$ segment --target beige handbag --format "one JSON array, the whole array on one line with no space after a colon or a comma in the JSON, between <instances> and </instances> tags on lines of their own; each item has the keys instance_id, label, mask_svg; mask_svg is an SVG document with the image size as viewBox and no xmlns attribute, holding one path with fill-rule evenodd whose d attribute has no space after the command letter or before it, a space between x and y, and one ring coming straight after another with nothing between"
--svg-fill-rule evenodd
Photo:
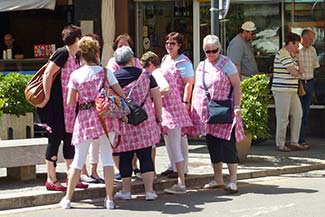
<instances>
[{"instance_id":1,"label":"beige handbag","mask_svg":"<svg viewBox=\"0 0 325 217\"><path fill-rule=\"evenodd\" d=\"M302 96L306 95L306 93L304 89L304 86L301 80L298 80L298 91L297 89L298 96Z\"/></svg>"}]
</instances>

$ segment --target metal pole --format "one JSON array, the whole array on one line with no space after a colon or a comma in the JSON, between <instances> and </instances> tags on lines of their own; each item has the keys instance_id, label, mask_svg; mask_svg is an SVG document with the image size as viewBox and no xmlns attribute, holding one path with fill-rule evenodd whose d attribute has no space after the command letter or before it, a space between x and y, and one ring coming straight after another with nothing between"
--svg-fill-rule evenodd
<instances>
[{"instance_id":1,"label":"metal pole","mask_svg":"<svg viewBox=\"0 0 325 217\"><path fill-rule=\"evenodd\" d=\"M219 0L211 0L210 17L211 15L211 34L213 34L219 36L219 9L218 3L219 5Z\"/></svg>"}]
</instances>

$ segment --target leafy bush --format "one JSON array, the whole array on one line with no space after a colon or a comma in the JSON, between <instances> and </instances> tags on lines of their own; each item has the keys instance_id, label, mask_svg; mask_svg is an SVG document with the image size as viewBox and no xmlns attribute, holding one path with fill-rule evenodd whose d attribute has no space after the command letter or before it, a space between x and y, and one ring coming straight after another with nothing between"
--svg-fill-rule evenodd
<instances>
[{"instance_id":1,"label":"leafy bush","mask_svg":"<svg viewBox=\"0 0 325 217\"><path fill-rule=\"evenodd\" d=\"M268 123L268 107L271 97L269 94L269 77L265 74L258 74L246 79L241 82L242 94L241 103L243 123L246 131L251 133L254 139L258 138L263 139L270 138L271 136L269 132Z\"/></svg>"},{"instance_id":2,"label":"leafy bush","mask_svg":"<svg viewBox=\"0 0 325 217\"><path fill-rule=\"evenodd\" d=\"M23 75L19 73L8 73L10 74L0 76L0 117L3 113L8 114L13 114L19 117L21 115L25 115L26 113L34 111L34 107L27 102L24 94L24 90L28 82L31 78L31 75Z\"/></svg>"}]
</instances>

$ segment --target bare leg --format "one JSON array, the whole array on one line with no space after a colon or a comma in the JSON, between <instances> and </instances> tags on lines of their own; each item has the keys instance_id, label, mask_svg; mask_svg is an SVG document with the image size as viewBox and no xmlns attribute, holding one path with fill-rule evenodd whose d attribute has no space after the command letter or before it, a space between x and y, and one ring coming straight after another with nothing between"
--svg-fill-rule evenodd
<instances>
[{"instance_id":1,"label":"bare leg","mask_svg":"<svg viewBox=\"0 0 325 217\"><path fill-rule=\"evenodd\" d=\"M103 167L105 183L106 195L106 199L109 200L113 200L113 195L114 179L114 167L112 166L106 166L104 167Z\"/></svg>"},{"instance_id":2,"label":"bare leg","mask_svg":"<svg viewBox=\"0 0 325 217\"><path fill-rule=\"evenodd\" d=\"M232 182L236 182L237 178L237 169L238 165L237 163L235 164L227 164L229 173L229 181Z\"/></svg>"},{"instance_id":3,"label":"bare leg","mask_svg":"<svg viewBox=\"0 0 325 217\"><path fill-rule=\"evenodd\" d=\"M97 168L98 164L96 163L97 164L93 163L95 164L91 164L91 176L97 179L100 178L97 172ZM114 177L114 173L113 176L111 177ZM113 170L114 172L114 169Z\"/></svg>"},{"instance_id":4,"label":"bare leg","mask_svg":"<svg viewBox=\"0 0 325 217\"><path fill-rule=\"evenodd\" d=\"M80 178L81 170L73 168L71 168L69 174L69 179L67 189L66 195L66 199L71 201L75 188L78 183Z\"/></svg>"},{"instance_id":5,"label":"bare leg","mask_svg":"<svg viewBox=\"0 0 325 217\"><path fill-rule=\"evenodd\" d=\"M144 183L145 191L146 192L152 192L153 190L153 184L154 176L154 172L145 172L147 173L142 173L142 179Z\"/></svg>"},{"instance_id":6,"label":"bare leg","mask_svg":"<svg viewBox=\"0 0 325 217\"><path fill-rule=\"evenodd\" d=\"M82 169L81 174L82 175L86 175L88 177L89 176L86 165L85 163Z\"/></svg>"},{"instance_id":7,"label":"bare leg","mask_svg":"<svg viewBox=\"0 0 325 217\"><path fill-rule=\"evenodd\" d=\"M115 168L119 171L119 156L113 156L114 164L115 164Z\"/></svg>"},{"instance_id":8,"label":"bare leg","mask_svg":"<svg viewBox=\"0 0 325 217\"><path fill-rule=\"evenodd\" d=\"M132 166L133 170L136 169L138 169L137 162L137 157L135 153L132 160Z\"/></svg>"},{"instance_id":9,"label":"bare leg","mask_svg":"<svg viewBox=\"0 0 325 217\"><path fill-rule=\"evenodd\" d=\"M128 178L122 178L122 192L126 193L127 192L131 192L131 177L126 177Z\"/></svg>"},{"instance_id":10,"label":"bare leg","mask_svg":"<svg viewBox=\"0 0 325 217\"><path fill-rule=\"evenodd\" d=\"M178 162L176 163L176 167L178 175L178 183L184 185L185 185L185 173L184 175L185 162L183 161Z\"/></svg>"},{"instance_id":11,"label":"bare leg","mask_svg":"<svg viewBox=\"0 0 325 217\"><path fill-rule=\"evenodd\" d=\"M222 167L223 163L221 161L220 163L214 164L213 163L214 176L214 180L219 184L224 184L224 182L222 172Z\"/></svg>"}]
</instances>

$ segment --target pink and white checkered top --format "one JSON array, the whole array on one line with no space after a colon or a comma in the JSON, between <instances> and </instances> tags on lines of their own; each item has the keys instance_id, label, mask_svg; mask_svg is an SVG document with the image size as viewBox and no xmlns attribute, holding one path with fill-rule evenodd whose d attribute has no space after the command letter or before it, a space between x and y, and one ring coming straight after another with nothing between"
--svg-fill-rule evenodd
<instances>
[{"instance_id":1,"label":"pink and white checkered top","mask_svg":"<svg viewBox=\"0 0 325 217\"><path fill-rule=\"evenodd\" d=\"M233 123L231 124L208 124L208 102L203 85L202 78L203 73L205 73L205 82L212 99L215 100L224 100L228 99L229 93L231 89L231 84L229 80L227 75L222 71L222 68L227 61L229 61L229 57L225 57L225 59L217 66L212 65L208 60L205 60L205 72L203 72L203 60L198 66L196 72L196 79L193 94L192 106L191 115L194 126L190 132L191 135L204 135L209 134L222 139L230 140L233 128L235 128L235 136L237 142L241 141L245 136L241 117L234 116Z\"/></svg>"},{"instance_id":2,"label":"pink and white checkered top","mask_svg":"<svg viewBox=\"0 0 325 217\"><path fill-rule=\"evenodd\" d=\"M87 66L88 67L83 67L72 73L71 77L71 81L76 89L78 93L78 99L79 105L88 102L94 101L101 87L104 77L104 70L101 70L97 73L92 72L92 68ZM80 144L82 142L91 139L95 139L102 135L106 134L105 133L100 122L96 108L89 108L91 109L79 110L75 123L73 132L72 143L74 145ZM108 132L112 132L116 130L113 129L118 129L118 119L109 119L105 119ZM79 84L77 77L82 74L90 74L87 76L82 76L89 78L85 81Z\"/></svg>"},{"instance_id":3,"label":"pink and white checkered top","mask_svg":"<svg viewBox=\"0 0 325 217\"><path fill-rule=\"evenodd\" d=\"M166 134L168 129L182 128L185 127L193 126L192 121L189 115L189 113L183 105L180 95L177 89L177 86L175 77L168 71L161 71L168 82L169 84L169 94L163 97L162 98L163 105L162 110L162 133Z\"/></svg>"},{"instance_id":4,"label":"pink and white checkered top","mask_svg":"<svg viewBox=\"0 0 325 217\"><path fill-rule=\"evenodd\" d=\"M139 105L147 98L142 108L146 111L148 115L148 119L136 126L119 122L120 125L121 141L120 145L112 151L116 153L141 149L152 146L160 141L160 130L158 125L156 122L154 107L152 106L153 102L150 95L150 80L148 76L144 70L136 82L136 86L133 91L131 98ZM134 81L129 84L122 89L127 93L129 92L135 81Z\"/></svg>"},{"instance_id":5,"label":"pink and white checkered top","mask_svg":"<svg viewBox=\"0 0 325 217\"><path fill-rule=\"evenodd\" d=\"M191 60L187 57L184 55L182 55L182 58L181 58L176 61L169 61L167 64L166 60L165 62L166 56L162 59L162 63L161 65L162 69L167 71L167 70L175 77L177 86L177 89L181 97L181 99L183 99L184 91L184 84L183 79L181 75L181 71L177 68L177 64L184 62L191 62Z\"/></svg>"},{"instance_id":6,"label":"pink and white checkered top","mask_svg":"<svg viewBox=\"0 0 325 217\"><path fill-rule=\"evenodd\" d=\"M79 65L74 56L70 55L69 55L68 59L65 64L61 71L61 78L63 102L64 111L65 131L69 133L72 133L73 131L76 114L76 109L75 107L71 107L67 105L68 85L71 73L75 70L79 68Z\"/></svg>"}]
</instances>

